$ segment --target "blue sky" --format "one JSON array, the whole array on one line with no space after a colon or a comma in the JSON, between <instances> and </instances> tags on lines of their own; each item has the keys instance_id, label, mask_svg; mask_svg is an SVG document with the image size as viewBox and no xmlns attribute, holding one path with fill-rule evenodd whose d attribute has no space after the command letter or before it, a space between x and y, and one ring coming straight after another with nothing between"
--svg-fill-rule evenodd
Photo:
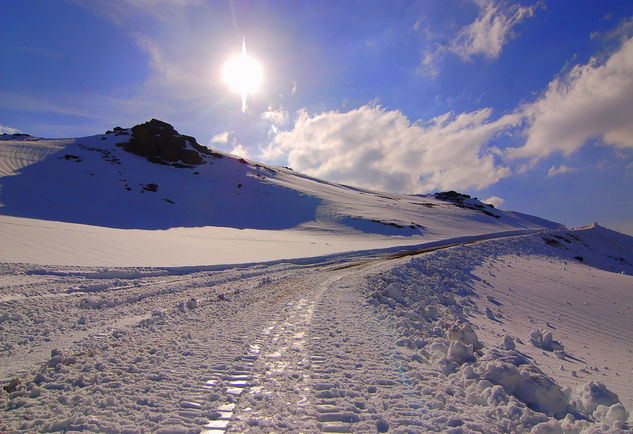
<instances>
[{"instance_id":1,"label":"blue sky","mask_svg":"<svg viewBox=\"0 0 633 434\"><path fill-rule=\"evenodd\" d=\"M195 136L200 143L269 163L286 165L321 178L385 191L423 193L453 189L490 201L502 207L537 215L574 226L597 222L633 235L633 2L615 0L593 1L496 1L474 0L374 1L317 1L89 0L3 1L0 19L0 130L50 137L72 137L96 134L118 125L128 127L155 117L171 123L180 132ZM242 114L240 96L230 92L221 80L221 65L240 50L243 36L250 54L262 62L265 74L263 88L248 97L248 110Z\"/></svg>"}]
</instances>

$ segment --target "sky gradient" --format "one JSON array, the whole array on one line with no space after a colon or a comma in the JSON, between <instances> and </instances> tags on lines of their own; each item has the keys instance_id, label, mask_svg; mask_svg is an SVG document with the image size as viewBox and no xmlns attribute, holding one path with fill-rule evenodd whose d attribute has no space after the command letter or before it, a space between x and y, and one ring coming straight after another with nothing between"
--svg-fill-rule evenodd
<instances>
[{"instance_id":1,"label":"sky gradient","mask_svg":"<svg viewBox=\"0 0 633 434\"><path fill-rule=\"evenodd\" d=\"M195 136L200 143L264 162L282 165L328 180L390 192L423 193L452 189L471 194L500 207L533 214L572 226L598 223L633 235L633 1L505 1L463 0L306 2L292 1L114 0L25 0L3 1L0 21L0 132L21 132L48 137L73 137L98 134L117 125L128 127L155 117L169 122L181 133ZM248 97L246 114L241 113L241 97L228 89L221 81L222 64L239 51L244 37L250 54L263 63L264 87Z\"/></svg>"}]
</instances>

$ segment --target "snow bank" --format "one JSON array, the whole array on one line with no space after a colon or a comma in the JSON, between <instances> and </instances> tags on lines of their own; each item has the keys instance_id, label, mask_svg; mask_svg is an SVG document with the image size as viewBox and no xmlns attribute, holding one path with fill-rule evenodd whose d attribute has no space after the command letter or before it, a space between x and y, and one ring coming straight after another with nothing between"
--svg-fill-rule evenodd
<instances>
[{"instance_id":1,"label":"snow bank","mask_svg":"<svg viewBox=\"0 0 633 434\"><path fill-rule=\"evenodd\" d=\"M545 413L551 416L563 416L567 409L569 398L555 382L540 371L537 367L521 354L515 351L510 351L493 348L486 352L477 365L475 372L480 373L480 377L494 384L501 385L507 393L514 396L529 407L537 411Z\"/></svg>"},{"instance_id":2,"label":"snow bank","mask_svg":"<svg viewBox=\"0 0 633 434\"><path fill-rule=\"evenodd\" d=\"M483 242L471 247L461 246L434 252L418 257L368 280L369 301L385 314L393 318L395 328L400 337L396 342L404 356L432 366L450 385L464 391L465 402L482 408L487 426L503 426L504 431L529 431L543 433L616 431L627 428L628 413L615 394L603 384L592 381L584 383L575 391L558 383L557 379L543 372L530 357L516 348L522 340L504 333L490 346L484 346L470 319L476 317L495 323L508 323L499 308L503 304L491 295L484 299L491 305L485 310L481 307L473 284L488 284L471 272L488 257L497 257L507 252L516 255L542 257L546 255L573 259L580 251L584 252L588 261L607 269L629 262L628 256L618 260L617 251L625 246L632 249L633 245L625 236L608 235L607 239L592 245L583 240L595 237L595 231L602 232L603 228L594 227L581 231L532 235L513 239ZM556 359L574 358L566 354L563 346L549 327L531 331L525 338L534 347L554 355ZM452 405L463 411L458 400L451 400ZM609 236L620 241L613 244Z\"/></svg>"}]
</instances>

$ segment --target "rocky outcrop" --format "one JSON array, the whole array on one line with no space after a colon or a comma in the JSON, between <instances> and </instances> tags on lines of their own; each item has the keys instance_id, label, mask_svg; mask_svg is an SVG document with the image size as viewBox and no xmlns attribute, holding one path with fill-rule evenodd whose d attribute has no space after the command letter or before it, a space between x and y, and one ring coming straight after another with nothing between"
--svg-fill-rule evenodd
<instances>
[{"instance_id":1,"label":"rocky outcrop","mask_svg":"<svg viewBox=\"0 0 633 434\"><path fill-rule=\"evenodd\" d=\"M495 208L494 206L482 203L476 198L471 198L471 196L466 194L456 192L451 190L451 191L440 192L433 194L436 199L451 203L456 206L481 212L486 215L499 219L501 216L490 211Z\"/></svg>"},{"instance_id":2,"label":"rocky outcrop","mask_svg":"<svg viewBox=\"0 0 633 434\"><path fill-rule=\"evenodd\" d=\"M197 143L194 137L179 134L170 124L152 118L149 122L132 127L132 136L128 142L122 144L123 148L127 151L147 158L151 162L179 167L189 167L206 163L201 154L217 157L209 149Z\"/></svg>"}]
</instances>

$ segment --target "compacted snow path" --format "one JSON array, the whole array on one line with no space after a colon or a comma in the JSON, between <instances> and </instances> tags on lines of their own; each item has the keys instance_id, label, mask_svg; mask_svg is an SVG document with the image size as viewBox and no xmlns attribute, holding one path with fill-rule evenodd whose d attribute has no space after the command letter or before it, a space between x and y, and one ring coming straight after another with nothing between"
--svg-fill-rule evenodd
<instances>
[{"instance_id":1,"label":"compacted snow path","mask_svg":"<svg viewBox=\"0 0 633 434\"><path fill-rule=\"evenodd\" d=\"M340 432L386 430L390 426L381 415L389 408L401 406L401 393L407 393L407 401L415 401L414 390L402 382L395 336L375 314L373 307L362 299L366 298L357 286L368 272L391 265L373 262L359 266L345 267L331 265L303 271L301 280L288 282L278 286L275 291L279 299L278 312L259 324L258 333L243 337L243 351L233 357L233 368L223 363L215 367L204 387L220 395L214 418L205 423L203 432L219 432L227 429L231 432L285 430L291 431L298 428L309 431ZM409 408L406 404L397 414L408 415ZM389 394L398 389L394 400ZM197 407L198 403L193 399L190 406Z\"/></svg>"},{"instance_id":2,"label":"compacted snow path","mask_svg":"<svg viewBox=\"0 0 633 434\"><path fill-rule=\"evenodd\" d=\"M445 248L415 256L335 258L310 265L286 264L244 266L221 270L137 268L65 267L4 264L0 266L1 343L0 360L2 384L0 431L197 432L472 432L626 432L633 388L628 381L633 363L628 337L633 331L630 321L631 241L594 228L580 231L562 231L503 238ZM601 339L621 347L613 352L618 360L594 371L600 360L591 361ZM534 265L541 268L542 279L528 278ZM571 331L576 323L586 329L575 338ZM599 311L582 308L581 299L599 307ZM552 299L567 306L558 315ZM598 233L605 241L602 245L592 238ZM552 360L560 360L561 371L556 370ZM616 318L601 324L599 316ZM559 295L547 297L547 287ZM621 320L620 331L614 332L616 322Z\"/></svg>"}]
</instances>

